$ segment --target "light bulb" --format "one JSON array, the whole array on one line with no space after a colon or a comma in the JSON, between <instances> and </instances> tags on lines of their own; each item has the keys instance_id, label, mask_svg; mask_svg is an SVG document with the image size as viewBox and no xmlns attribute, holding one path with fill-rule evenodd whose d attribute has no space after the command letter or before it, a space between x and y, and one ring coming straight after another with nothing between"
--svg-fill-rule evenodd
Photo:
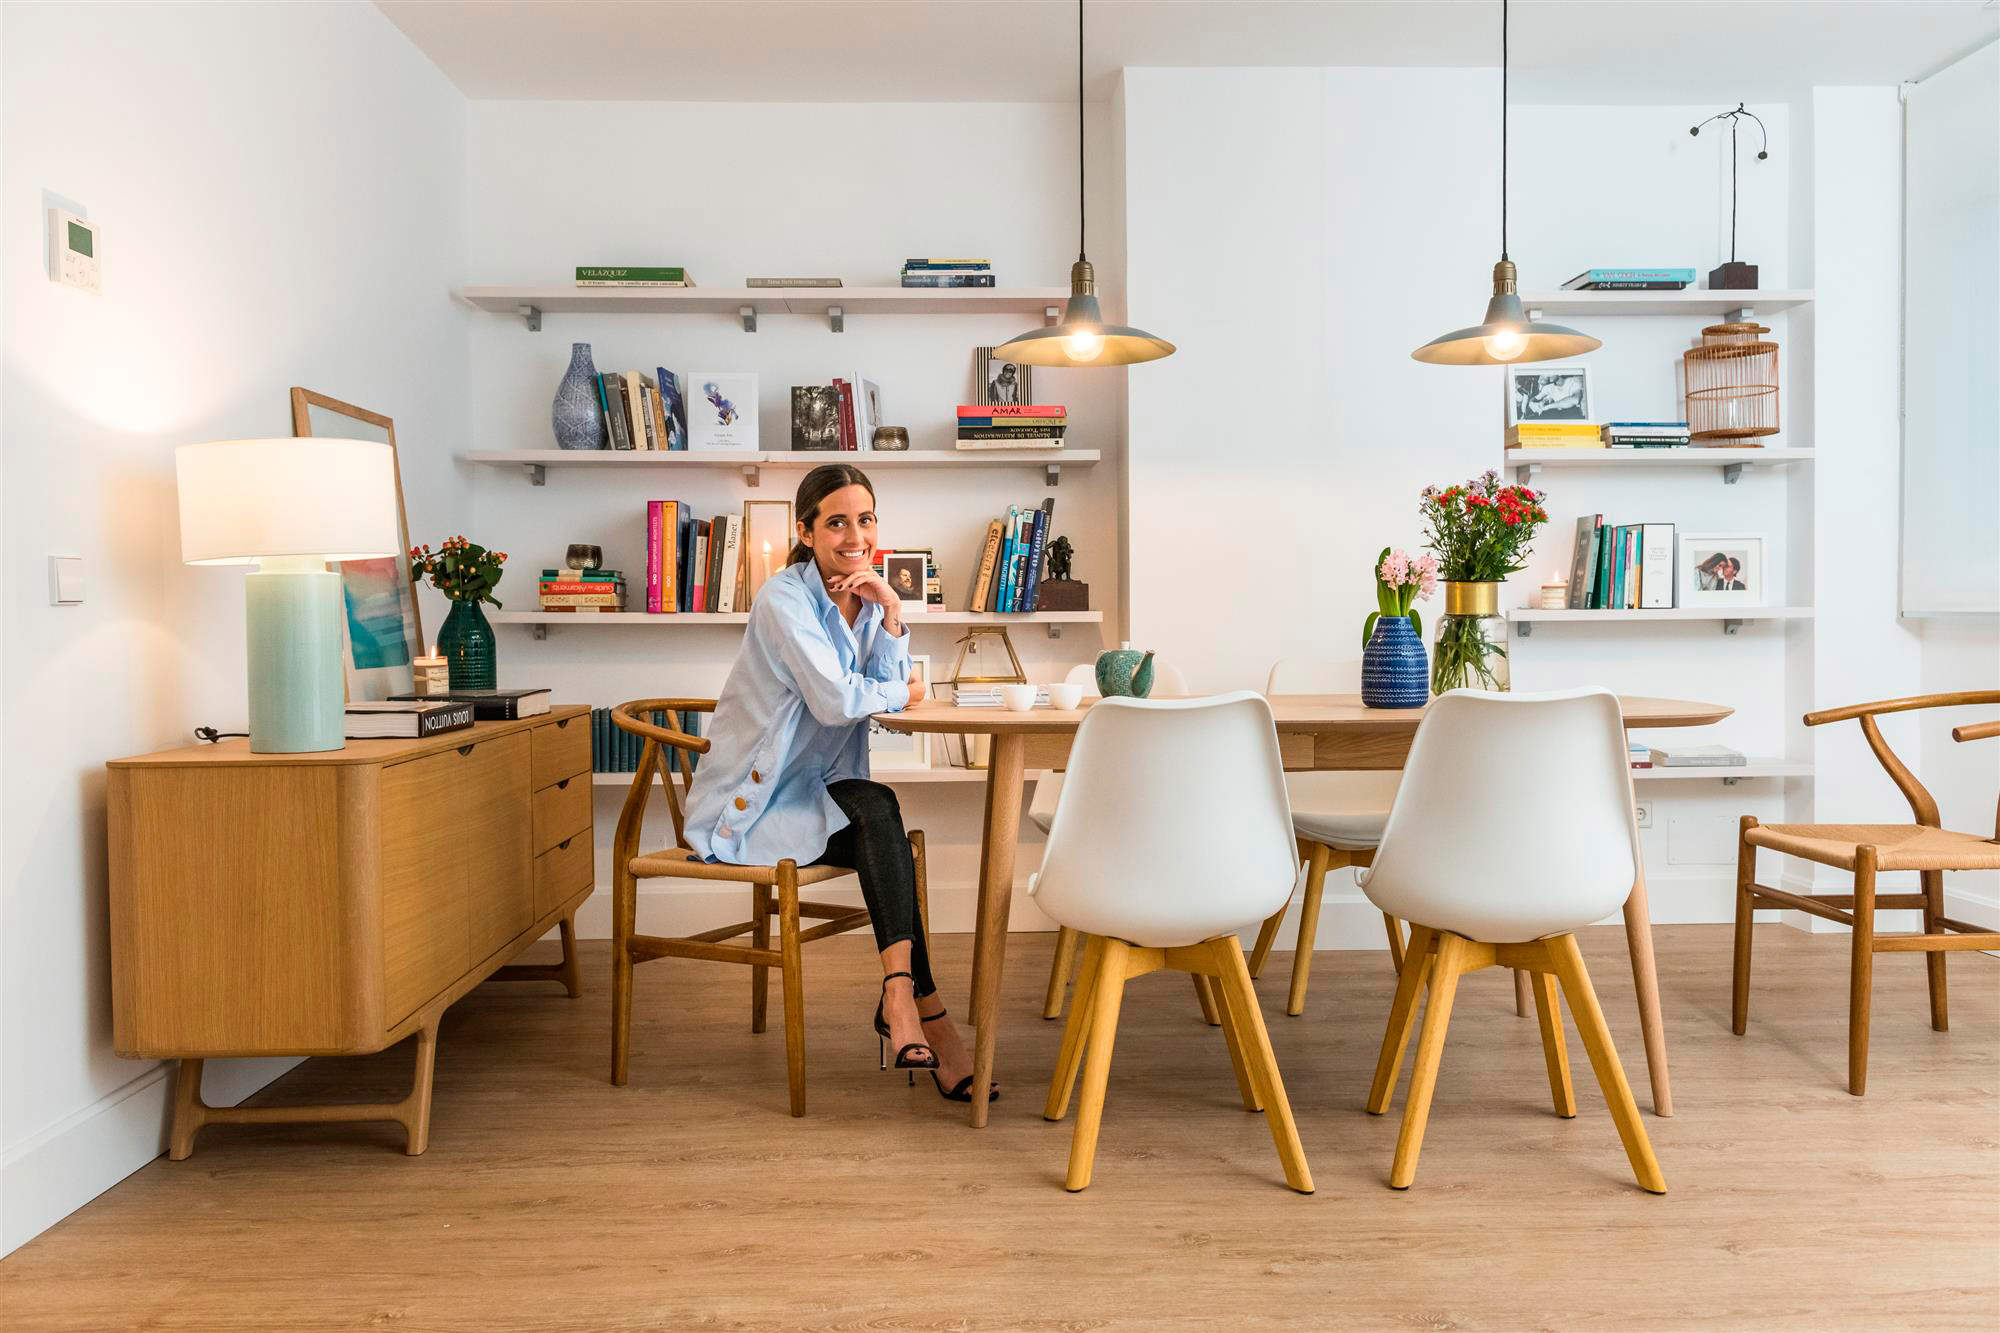
<instances>
[{"instance_id":1,"label":"light bulb","mask_svg":"<svg viewBox=\"0 0 2000 1333\"><path fill-rule=\"evenodd\" d=\"M1065 351L1070 360L1078 362L1092 362L1102 353L1104 340L1102 334L1094 330L1077 330L1064 336Z\"/></svg>"},{"instance_id":2,"label":"light bulb","mask_svg":"<svg viewBox=\"0 0 2000 1333\"><path fill-rule=\"evenodd\" d=\"M1504 329L1485 337L1484 341L1487 354L1498 361L1507 362L1519 357L1527 349L1528 339L1524 332L1514 329Z\"/></svg>"}]
</instances>

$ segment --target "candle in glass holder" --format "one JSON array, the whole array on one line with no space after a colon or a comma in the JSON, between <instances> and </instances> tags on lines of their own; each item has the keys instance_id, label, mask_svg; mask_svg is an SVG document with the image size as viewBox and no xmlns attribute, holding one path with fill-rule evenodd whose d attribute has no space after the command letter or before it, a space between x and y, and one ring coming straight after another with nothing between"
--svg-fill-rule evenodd
<instances>
[{"instance_id":1,"label":"candle in glass holder","mask_svg":"<svg viewBox=\"0 0 2000 1333\"><path fill-rule=\"evenodd\" d=\"M1567 607L1567 580L1560 576L1553 576L1541 585L1538 606L1542 609L1563 609Z\"/></svg>"},{"instance_id":2,"label":"candle in glass holder","mask_svg":"<svg viewBox=\"0 0 2000 1333\"><path fill-rule=\"evenodd\" d=\"M449 672L447 659L438 654L434 643L429 656L418 656L413 662L413 693L423 696L439 696L449 692Z\"/></svg>"}]
</instances>

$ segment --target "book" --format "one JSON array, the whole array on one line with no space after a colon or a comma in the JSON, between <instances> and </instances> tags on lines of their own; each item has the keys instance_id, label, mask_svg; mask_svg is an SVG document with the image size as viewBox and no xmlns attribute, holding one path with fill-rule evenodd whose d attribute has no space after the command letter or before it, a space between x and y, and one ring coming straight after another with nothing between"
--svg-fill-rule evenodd
<instances>
[{"instance_id":1,"label":"book","mask_svg":"<svg viewBox=\"0 0 2000 1333\"><path fill-rule=\"evenodd\" d=\"M990 288L995 286L994 276L990 273L932 272L923 273L906 271L901 278L901 285L906 288Z\"/></svg>"},{"instance_id":2,"label":"book","mask_svg":"<svg viewBox=\"0 0 2000 1333\"><path fill-rule=\"evenodd\" d=\"M1610 609L1611 574L1615 539L1615 527L1611 525L1600 526L1597 547L1597 564L1593 587L1592 609Z\"/></svg>"},{"instance_id":3,"label":"book","mask_svg":"<svg viewBox=\"0 0 2000 1333\"><path fill-rule=\"evenodd\" d=\"M1589 268L1562 284L1563 290L1648 289L1680 289L1692 285L1697 274L1693 268Z\"/></svg>"},{"instance_id":4,"label":"book","mask_svg":"<svg viewBox=\"0 0 2000 1333\"><path fill-rule=\"evenodd\" d=\"M1039 575L1053 513L1054 497L1047 497L1034 513L1034 523L1027 554L1024 592L1021 602L1022 609L1029 612L1036 610Z\"/></svg>"},{"instance_id":5,"label":"book","mask_svg":"<svg viewBox=\"0 0 2000 1333\"><path fill-rule=\"evenodd\" d=\"M816 451L832 450L840 448L838 401L837 389L829 385L796 385L792 387L791 432L791 450L796 451Z\"/></svg>"},{"instance_id":6,"label":"book","mask_svg":"<svg viewBox=\"0 0 2000 1333\"><path fill-rule=\"evenodd\" d=\"M634 448L643 451L653 451L659 448L654 438L651 413L644 394L644 378L637 371L626 371L623 376L626 394L627 419L633 423Z\"/></svg>"},{"instance_id":7,"label":"book","mask_svg":"<svg viewBox=\"0 0 2000 1333\"><path fill-rule=\"evenodd\" d=\"M1571 609L1581 609L1586 606L1589 592L1589 577L1594 568L1592 557L1597 525L1601 522L1601 516L1586 516L1578 518L1577 522L1567 594L1567 606Z\"/></svg>"},{"instance_id":8,"label":"book","mask_svg":"<svg viewBox=\"0 0 2000 1333\"><path fill-rule=\"evenodd\" d=\"M938 269L986 269L991 267L991 260L984 258L917 257L904 260L903 268L907 270Z\"/></svg>"},{"instance_id":9,"label":"book","mask_svg":"<svg viewBox=\"0 0 2000 1333\"><path fill-rule=\"evenodd\" d=\"M472 704L476 720L514 720L546 714L551 706L549 689L540 686L520 689L456 690L433 696L391 695L391 702L447 702Z\"/></svg>"},{"instance_id":10,"label":"book","mask_svg":"<svg viewBox=\"0 0 2000 1333\"><path fill-rule=\"evenodd\" d=\"M692 611L693 574L692 556L696 534L695 520L685 502L675 502L679 517L678 542L675 552L676 599L671 603L680 614Z\"/></svg>"},{"instance_id":11,"label":"book","mask_svg":"<svg viewBox=\"0 0 2000 1333\"><path fill-rule=\"evenodd\" d=\"M758 448L758 376L750 373L724 372L696 372L689 375L688 416L688 440L690 448L754 451Z\"/></svg>"},{"instance_id":12,"label":"book","mask_svg":"<svg viewBox=\"0 0 2000 1333\"><path fill-rule=\"evenodd\" d=\"M961 404L956 407L956 415L962 420L969 418L1022 417L1031 418L1060 419L1066 417L1066 406L1055 404Z\"/></svg>"},{"instance_id":13,"label":"book","mask_svg":"<svg viewBox=\"0 0 2000 1333\"><path fill-rule=\"evenodd\" d=\"M872 452L874 431L883 424L880 389L877 383L859 374L853 374L846 380L851 392L857 451Z\"/></svg>"},{"instance_id":14,"label":"book","mask_svg":"<svg viewBox=\"0 0 2000 1333\"><path fill-rule=\"evenodd\" d=\"M622 594L544 594L540 598L540 610L624 610L625 600Z\"/></svg>"},{"instance_id":15,"label":"book","mask_svg":"<svg viewBox=\"0 0 2000 1333\"><path fill-rule=\"evenodd\" d=\"M544 581L613 581L622 582L625 576L622 571L602 568L592 569L547 568L543 570L541 576Z\"/></svg>"},{"instance_id":16,"label":"book","mask_svg":"<svg viewBox=\"0 0 2000 1333\"><path fill-rule=\"evenodd\" d=\"M848 382L837 376L834 380L839 414L841 446L844 451L855 451L859 448L852 389Z\"/></svg>"},{"instance_id":17,"label":"book","mask_svg":"<svg viewBox=\"0 0 2000 1333\"><path fill-rule=\"evenodd\" d=\"M576 266L575 271L575 285L579 287L604 286L694 287L695 283L683 266L652 267L640 266Z\"/></svg>"},{"instance_id":18,"label":"book","mask_svg":"<svg viewBox=\"0 0 2000 1333\"><path fill-rule=\"evenodd\" d=\"M721 593L718 611L731 614L740 608L742 584L742 516L731 514L723 517L725 536L723 544Z\"/></svg>"},{"instance_id":19,"label":"book","mask_svg":"<svg viewBox=\"0 0 2000 1333\"><path fill-rule=\"evenodd\" d=\"M1748 762L1743 753L1732 748L1720 745L1678 746L1664 749L1656 746L1651 749L1651 759L1654 766L1663 768L1724 767L1744 766Z\"/></svg>"},{"instance_id":20,"label":"book","mask_svg":"<svg viewBox=\"0 0 2000 1333\"><path fill-rule=\"evenodd\" d=\"M999 708L1004 706L998 686L968 686L957 687L954 691L954 704L959 707L976 708ZM1048 706L1050 701L1050 686L1040 683L1036 687L1035 706L1042 707Z\"/></svg>"},{"instance_id":21,"label":"book","mask_svg":"<svg viewBox=\"0 0 2000 1333\"><path fill-rule=\"evenodd\" d=\"M957 433L959 439L1047 438L1062 438L1066 432L1066 425L1042 425L1020 424L1011 420L1006 423L986 426L961 426Z\"/></svg>"},{"instance_id":22,"label":"book","mask_svg":"<svg viewBox=\"0 0 2000 1333\"><path fill-rule=\"evenodd\" d=\"M374 701L352 701L347 704L344 731L346 738L418 738L470 727L474 720L474 706L471 702L445 701L435 695L424 699L396 702Z\"/></svg>"},{"instance_id":23,"label":"book","mask_svg":"<svg viewBox=\"0 0 2000 1333\"><path fill-rule=\"evenodd\" d=\"M955 445L955 449L961 451L1022 449L1041 449L1060 450L1064 444L1063 438L1043 435L1032 435L1023 437L989 438L960 438Z\"/></svg>"},{"instance_id":24,"label":"book","mask_svg":"<svg viewBox=\"0 0 2000 1333\"><path fill-rule=\"evenodd\" d=\"M1010 611L1013 586L1014 554L1018 544L1019 506L1010 506L1004 521L1001 549L993 603L989 609L996 612Z\"/></svg>"},{"instance_id":25,"label":"book","mask_svg":"<svg viewBox=\"0 0 2000 1333\"><path fill-rule=\"evenodd\" d=\"M656 380L659 390L663 415L666 420L667 448L676 452L688 448L687 431L687 411L679 377L663 367L656 367Z\"/></svg>"},{"instance_id":26,"label":"book","mask_svg":"<svg viewBox=\"0 0 2000 1333\"><path fill-rule=\"evenodd\" d=\"M843 280L836 277L806 277L790 278L754 277L745 279L745 288L756 289L795 288L839 288L843 286Z\"/></svg>"},{"instance_id":27,"label":"book","mask_svg":"<svg viewBox=\"0 0 2000 1333\"><path fill-rule=\"evenodd\" d=\"M988 595L997 559L1002 526L1001 520L995 519L990 522L976 562L974 575L966 603L966 609L976 611L983 609L988 600Z\"/></svg>"},{"instance_id":28,"label":"book","mask_svg":"<svg viewBox=\"0 0 2000 1333\"><path fill-rule=\"evenodd\" d=\"M622 379L614 373L607 372L599 376L604 403L611 449L629 451L635 448L628 421L625 416L625 398Z\"/></svg>"},{"instance_id":29,"label":"book","mask_svg":"<svg viewBox=\"0 0 2000 1333\"><path fill-rule=\"evenodd\" d=\"M1676 602L1676 533L1674 524L1647 523L1640 527L1640 595L1638 606L1642 609L1672 608Z\"/></svg>"},{"instance_id":30,"label":"book","mask_svg":"<svg viewBox=\"0 0 2000 1333\"><path fill-rule=\"evenodd\" d=\"M707 609L706 599L707 583L707 555L711 529L708 520L697 520L689 551L689 587L688 610L692 613L704 613Z\"/></svg>"},{"instance_id":31,"label":"book","mask_svg":"<svg viewBox=\"0 0 2000 1333\"><path fill-rule=\"evenodd\" d=\"M1631 742L1628 746L1628 758L1630 766L1635 769L1649 769L1653 767L1650 747L1642 742Z\"/></svg>"}]
</instances>

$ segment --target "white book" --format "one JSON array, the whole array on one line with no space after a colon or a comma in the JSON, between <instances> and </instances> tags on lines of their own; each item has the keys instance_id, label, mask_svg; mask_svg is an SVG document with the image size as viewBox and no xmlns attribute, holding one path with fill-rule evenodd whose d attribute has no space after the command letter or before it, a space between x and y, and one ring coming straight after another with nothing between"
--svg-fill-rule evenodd
<instances>
[{"instance_id":1,"label":"white book","mask_svg":"<svg viewBox=\"0 0 2000 1333\"><path fill-rule=\"evenodd\" d=\"M723 553L721 572L722 585L717 608L720 612L731 613L736 610L741 538L741 520L739 516L721 516Z\"/></svg>"},{"instance_id":2,"label":"white book","mask_svg":"<svg viewBox=\"0 0 2000 1333\"><path fill-rule=\"evenodd\" d=\"M858 374L853 374L847 380L853 399L857 452L872 452L872 438L875 429L883 424L879 385Z\"/></svg>"},{"instance_id":3,"label":"white book","mask_svg":"<svg viewBox=\"0 0 2000 1333\"><path fill-rule=\"evenodd\" d=\"M1001 439L993 438L969 439L961 438L956 441L956 449L962 451L1032 449L1060 450L1064 444L1063 438L1047 437Z\"/></svg>"},{"instance_id":4,"label":"white book","mask_svg":"<svg viewBox=\"0 0 2000 1333\"><path fill-rule=\"evenodd\" d=\"M1640 609L1669 608L1675 606L1675 527L1671 524L1643 524L1640 533L1640 572L1638 605Z\"/></svg>"},{"instance_id":5,"label":"white book","mask_svg":"<svg viewBox=\"0 0 2000 1333\"><path fill-rule=\"evenodd\" d=\"M685 399L690 449L714 449L753 452L758 449L758 375L751 373L693 371L688 377Z\"/></svg>"},{"instance_id":6,"label":"white book","mask_svg":"<svg viewBox=\"0 0 2000 1333\"><path fill-rule=\"evenodd\" d=\"M1720 745L1679 746L1671 749L1652 748L1651 754L1654 766L1671 768L1744 766L1748 761L1742 752Z\"/></svg>"}]
</instances>

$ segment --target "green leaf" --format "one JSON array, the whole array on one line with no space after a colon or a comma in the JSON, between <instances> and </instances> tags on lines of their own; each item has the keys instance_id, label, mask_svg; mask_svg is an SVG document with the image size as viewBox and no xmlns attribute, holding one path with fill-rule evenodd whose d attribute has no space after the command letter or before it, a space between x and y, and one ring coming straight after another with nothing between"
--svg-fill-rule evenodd
<instances>
[{"instance_id":1,"label":"green leaf","mask_svg":"<svg viewBox=\"0 0 2000 1333\"><path fill-rule=\"evenodd\" d=\"M1371 638L1373 629L1377 620L1382 613L1378 611L1369 613L1365 619L1362 637L1362 645L1365 650Z\"/></svg>"},{"instance_id":2,"label":"green leaf","mask_svg":"<svg viewBox=\"0 0 2000 1333\"><path fill-rule=\"evenodd\" d=\"M1409 612L1412 627L1420 640L1423 632L1420 612L1413 606Z\"/></svg>"}]
</instances>

